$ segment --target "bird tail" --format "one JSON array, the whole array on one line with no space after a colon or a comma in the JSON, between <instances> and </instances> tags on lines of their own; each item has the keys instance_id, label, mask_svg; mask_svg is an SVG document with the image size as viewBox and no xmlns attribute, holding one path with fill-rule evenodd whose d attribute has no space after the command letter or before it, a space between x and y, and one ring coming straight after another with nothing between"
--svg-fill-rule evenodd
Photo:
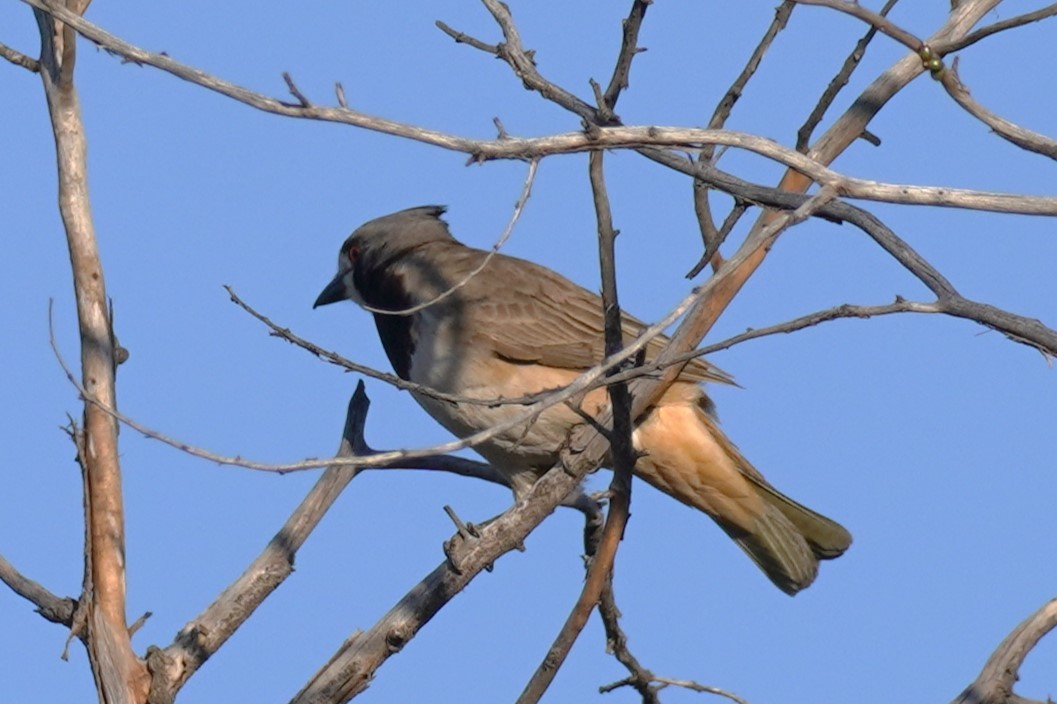
<instances>
[{"instance_id":1,"label":"bird tail","mask_svg":"<svg viewBox=\"0 0 1057 704\"><path fill-rule=\"evenodd\" d=\"M639 428L642 448L647 454L636 464L636 474L675 498L710 515L779 589L791 595L810 585L816 577L820 560L838 558L850 545L853 537L840 524L796 502L775 489L726 437L703 407L696 405L689 407L681 405L656 407ZM665 411L681 416L682 423L664 421ZM687 411L692 414L699 423L685 424ZM680 428L679 438L664 428Z\"/></svg>"},{"instance_id":2,"label":"bird tail","mask_svg":"<svg viewBox=\"0 0 1057 704\"><path fill-rule=\"evenodd\" d=\"M720 522L724 529L779 589L791 595L809 586L816 578L820 560L837 558L851 545L851 534L839 524L790 499L771 487L760 487L760 495L765 504L764 510L756 519L753 529L747 532Z\"/></svg>"}]
</instances>

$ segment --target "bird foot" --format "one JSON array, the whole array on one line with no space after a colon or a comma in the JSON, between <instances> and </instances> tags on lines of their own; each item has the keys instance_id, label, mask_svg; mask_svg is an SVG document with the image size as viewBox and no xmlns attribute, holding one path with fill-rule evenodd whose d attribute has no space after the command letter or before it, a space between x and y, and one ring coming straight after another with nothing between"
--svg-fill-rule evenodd
<instances>
[{"instance_id":1,"label":"bird foot","mask_svg":"<svg viewBox=\"0 0 1057 704\"><path fill-rule=\"evenodd\" d=\"M444 505L444 510L456 527L457 533L443 543L443 551L452 570L459 574L463 573L462 564L463 562L459 555L463 547L480 539L480 531L475 524L463 521L450 506ZM484 569L491 571L493 565L489 565Z\"/></svg>"}]
</instances>

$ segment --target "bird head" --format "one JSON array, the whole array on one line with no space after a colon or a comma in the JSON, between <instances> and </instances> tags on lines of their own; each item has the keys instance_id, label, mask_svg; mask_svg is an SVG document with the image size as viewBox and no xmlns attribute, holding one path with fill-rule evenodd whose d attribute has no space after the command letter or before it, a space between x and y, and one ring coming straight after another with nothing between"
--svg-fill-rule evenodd
<instances>
[{"instance_id":1,"label":"bird head","mask_svg":"<svg viewBox=\"0 0 1057 704\"><path fill-rule=\"evenodd\" d=\"M447 208L443 206L431 205L407 209L372 220L360 226L345 241L338 252L338 272L317 297L313 308L348 299L360 305L371 304L373 283L377 281L377 275L409 252L427 243L452 239L447 224L440 218Z\"/></svg>"}]
</instances>

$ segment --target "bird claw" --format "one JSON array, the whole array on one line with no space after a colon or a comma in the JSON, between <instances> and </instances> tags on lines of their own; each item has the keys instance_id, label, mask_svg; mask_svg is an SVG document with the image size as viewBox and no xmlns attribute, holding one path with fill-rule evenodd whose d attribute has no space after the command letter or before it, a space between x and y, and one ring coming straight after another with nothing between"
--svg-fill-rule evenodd
<instances>
[{"instance_id":1,"label":"bird claw","mask_svg":"<svg viewBox=\"0 0 1057 704\"><path fill-rule=\"evenodd\" d=\"M444 542L442 547L448 563L452 570L459 574L463 574L462 561L459 555L459 548L472 542L480 539L481 535L477 526L471 522L464 522L449 505L444 505L444 510L456 527L456 534ZM493 566L489 564L484 568L490 572Z\"/></svg>"}]
</instances>

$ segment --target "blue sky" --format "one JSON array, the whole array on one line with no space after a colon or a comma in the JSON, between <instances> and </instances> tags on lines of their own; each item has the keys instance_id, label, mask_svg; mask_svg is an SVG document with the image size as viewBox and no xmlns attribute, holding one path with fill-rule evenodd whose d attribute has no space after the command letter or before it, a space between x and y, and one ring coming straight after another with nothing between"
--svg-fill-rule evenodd
<instances>
[{"instance_id":1,"label":"blue sky","mask_svg":"<svg viewBox=\"0 0 1057 704\"><path fill-rule=\"evenodd\" d=\"M902 316L848 321L748 343L712 357L745 387L713 389L727 433L776 486L847 525L857 540L845 557L824 565L818 583L792 600L774 589L708 519L636 483L631 523L617 559L617 594L633 652L656 673L726 687L753 702L948 701L970 682L1006 632L1057 592L1054 449L1057 377L1042 355L964 320ZM489 247L505 227L526 171L518 162L465 167L465 156L364 131L266 115L148 68L130 66L82 41L77 74L89 142L92 203L120 340L132 354L118 375L120 407L140 422L214 451L277 463L333 453L356 379L278 340L227 300L224 283L277 322L361 362L387 368L369 316L350 305L311 310L345 235L368 218L413 205L445 202L454 234L468 244ZM484 8L471 2L225 4L96 0L87 18L126 39L251 88L285 98L284 70L314 102L332 103L335 80L358 110L467 136L492 137L494 115L519 137L576 130L578 119L524 90L505 64L453 42L432 25L436 18L493 43L500 35ZM47 307L54 298L57 341L69 361L79 356L68 262L55 203L54 155L39 78L5 63L2 67L5 169L0 170L2 324L4 491L0 493L0 554L56 593L77 595L82 563L81 482L62 424L81 407L48 347ZM298 556L296 572L183 690L180 702L287 701L355 628L366 628L437 563L452 526L440 507L450 503L466 520L482 520L508 507L507 492L468 480L419 472L373 472L357 477ZM154 614L133 640L138 651L166 643L256 556L316 478L316 471L282 477L198 461L126 428L121 433L128 527L129 617ZM363 701L508 701L516 696L556 634L582 584L580 521L560 511L492 572L481 576L379 673ZM849 175L882 180L1054 195L1054 163L1014 149L967 116L925 75L895 98L870 126L883 145L855 144L834 166ZM770 20L775 2L697 3L664 0L649 9L631 83L617 110L627 124L702 125ZM1057 240L1052 219L875 205L870 208L971 297L1057 325ZM845 302L871 304L927 296L924 288L853 227L812 221L786 234L710 335L709 341ZM682 276L701 254L688 180L628 152L605 160L616 226L622 302L640 318L658 319L689 290ZM830 10L799 7L727 124L788 143L863 28ZM506 251L549 265L591 289L598 286L594 217L583 154L544 160L531 199ZM961 75L975 97L1010 120L1051 134L1055 111L1053 25L1043 23L989 39L962 53ZM512 3L543 74L589 99L588 79L608 80L627 3ZM10 701L87 701L94 689L82 647L59 661L66 634L9 591L0 589L0 698ZM423 446L450 439L408 396L371 380L367 438L375 447ZM630 690L599 696L596 687L624 677L592 619L546 700L636 702ZM1036 699L1057 693L1057 641L1050 639L1030 655L1017 690ZM0 8L0 41L33 55L38 42L30 8L10 1ZM866 83L905 52L879 37L835 110L843 110ZM892 18L922 37L938 26L949 3L905 3ZM757 157L730 152L720 166L751 180L774 184L782 170ZM1009 1L985 20L991 23L1038 6ZM665 702L698 701L700 696L672 690Z\"/></svg>"}]
</instances>

